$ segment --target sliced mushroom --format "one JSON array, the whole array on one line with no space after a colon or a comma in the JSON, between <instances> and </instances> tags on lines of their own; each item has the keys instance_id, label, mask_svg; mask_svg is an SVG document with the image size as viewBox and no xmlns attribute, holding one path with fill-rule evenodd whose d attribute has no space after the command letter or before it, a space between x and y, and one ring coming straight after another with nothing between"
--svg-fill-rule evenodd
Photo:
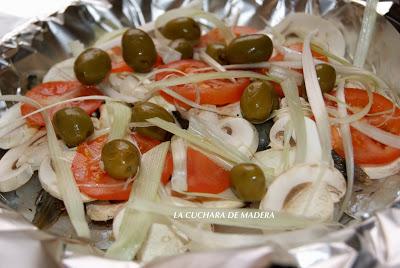
<instances>
[{"instance_id":1,"label":"sliced mushroom","mask_svg":"<svg viewBox=\"0 0 400 268\"><path fill-rule=\"evenodd\" d=\"M38 131L38 129L36 128L31 127L25 124L23 124L23 125L13 130L0 138L0 148L3 149L9 149L22 144L26 142L32 138Z\"/></svg>"},{"instance_id":2,"label":"sliced mushroom","mask_svg":"<svg viewBox=\"0 0 400 268\"><path fill-rule=\"evenodd\" d=\"M245 154L249 156L253 155L257 150L259 138L258 137L258 133L255 127L250 123L246 120L242 118L237 118L227 117L219 121L219 127L224 131L231 137L228 141L230 143L234 146L238 148L238 150Z\"/></svg>"},{"instance_id":3,"label":"sliced mushroom","mask_svg":"<svg viewBox=\"0 0 400 268\"><path fill-rule=\"evenodd\" d=\"M362 165L361 167L365 173L369 176L370 179L382 179L399 173L400 171L400 157L395 160L387 164L383 165Z\"/></svg>"},{"instance_id":4,"label":"sliced mushroom","mask_svg":"<svg viewBox=\"0 0 400 268\"><path fill-rule=\"evenodd\" d=\"M112 203L100 201L101 202L97 202L91 203L86 205L86 212L89 217L92 221L107 221L115 218L118 213L122 210L125 205L125 203Z\"/></svg>"},{"instance_id":5,"label":"sliced mushroom","mask_svg":"<svg viewBox=\"0 0 400 268\"><path fill-rule=\"evenodd\" d=\"M49 71L45 74L43 78L43 82L58 81L68 81L77 80L75 76L74 70L74 66L75 58L70 58L68 59L60 62L52 66Z\"/></svg>"},{"instance_id":6,"label":"sliced mushroom","mask_svg":"<svg viewBox=\"0 0 400 268\"><path fill-rule=\"evenodd\" d=\"M299 37L304 38L306 34L318 28L318 32L315 39L318 44L322 45L332 53L341 57L345 56L345 42L344 38L342 34L336 25L330 21L319 16L309 14L301 13L293 13L288 16L280 23L273 28L286 36L294 35Z\"/></svg>"},{"instance_id":7,"label":"sliced mushroom","mask_svg":"<svg viewBox=\"0 0 400 268\"><path fill-rule=\"evenodd\" d=\"M26 163L30 165L34 171L38 170L42 162L49 154L48 147L47 138L48 137L44 136L43 137L34 142L33 144L28 147L24 153L18 160L16 164L17 167L19 167Z\"/></svg>"},{"instance_id":8,"label":"sliced mushroom","mask_svg":"<svg viewBox=\"0 0 400 268\"><path fill-rule=\"evenodd\" d=\"M346 183L341 173L334 168L324 166L316 164L303 164L301 165L297 165L288 170L276 178L269 187L267 193L260 204L260 208L266 210L271 210L280 211L285 208L285 207L291 199L291 194L293 197L293 190L299 190L303 192L301 188L303 184L310 184L316 182L321 175L322 182L326 184L326 189L329 193L330 198L334 203L339 201L341 197L345 194L346 188ZM318 192L318 196L317 200L320 200L319 196L320 192ZM305 197L298 197L300 201ZM317 190L321 191L321 189Z\"/></svg>"},{"instance_id":9,"label":"sliced mushroom","mask_svg":"<svg viewBox=\"0 0 400 268\"><path fill-rule=\"evenodd\" d=\"M62 197L58 187L56 174L52 167L51 162L49 157L46 157L42 162L39 169L39 180L44 190L48 192L49 194L58 199L62 200ZM68 159L72 160L75 154L75 152L71 151L65 151L64 156ZM81 195L83 202L89 202L94 200L94 199L82 193L81 194Z\"/></svg>"},{"instance_id":10,"label":"sliced mushroom","mask_svg":"<svg viewBox=\"0 0 400 268\"><path fill-rule=\"evenodd\" d=\"M271 149L267 149L269 150L260 151L256 153L255 154L255 158L259 161L265 166L269 168L273 168L274 170L274 176L278 176L283 172L285 171L284 161L284 152L283 150ZM288 167L292 167L295 161L295 151L294 149L290 149L288 153L287 166Z\"/></svg>"}]
</instances>

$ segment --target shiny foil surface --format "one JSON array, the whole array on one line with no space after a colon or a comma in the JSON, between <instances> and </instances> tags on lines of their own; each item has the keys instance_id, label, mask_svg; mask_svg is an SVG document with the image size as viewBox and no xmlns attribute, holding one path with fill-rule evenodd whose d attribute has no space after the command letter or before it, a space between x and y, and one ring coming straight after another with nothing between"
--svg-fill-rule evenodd
<instances>
[{"instance_id":1,"label":"shiny foil surface","mask_svg":"<svg viewBox=\"0 0 400 268\"><path fill-rule=\"evenodd\" d=\"M35 200L42 187L35 176L27 184L15 191L0 194L0 267L55 267L84 268L161 267L271 267L275 265L292 267L400 267L400 175L395 175L384 180L372 181L367 185L361 184L355 186L356 192L347 211L348 217L343 227L322 227L270 235L271 241L264 245L247 248L192 252L173 257L165 258L142 264L105 259L101 250L107 248L111 242L110 226L91 226L93 241L86 241L75 238L67 216L62 216L49 230L41 231L30 223L35 213ZM0 41L0 88L2 94L22 93L39 81L52 65L71 56L70 41L79 40L89 47L103 34L122 27L139 26L152 21L166 10L188 5L191 1L181 0L114 0L104 1L86 0L75 3L44 19L31 22L4 36ZM290 12L304 12L322 16L333 21L342 32L346 41L346 57L352 59L360 28L363 11L363 7L351 2L328 0L315 1L277 0L219 0L197 1L205 9L230 22L238 17L238 25L247 25L261 29L267 24L274 27ZM400 68L400 34L382 17L378 17L376 29L367 60L367 67L373 70L400 94L400 79L398 75ZM6 104L0 103L3 110Z\"/></svg>"}]
</instances>

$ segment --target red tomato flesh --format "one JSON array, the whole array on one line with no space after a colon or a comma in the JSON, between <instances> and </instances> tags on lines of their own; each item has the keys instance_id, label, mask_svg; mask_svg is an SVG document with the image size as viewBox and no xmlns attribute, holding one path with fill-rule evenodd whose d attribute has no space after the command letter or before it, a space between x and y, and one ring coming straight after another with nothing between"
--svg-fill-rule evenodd
<instances>
[{"instance_id":1,"label":"red tomato flesh","mask_svg":"<svg viewBox=\"0 0 400 268\"><path fill-rule=\"evenodd\" d=\"M355 163L360 164L368 164L379 165L389 163L400 157L400 150L380 143L370 138L353 128L351 127L352 141L354 152ZM363 118L367 123L378 127L383 130L400 136L400 109L396 108L393 115L387 114L389 115L367 116ZM353 88L345 88L345 95L346 103L355 108L364 108L368 103L368 96L366 91L364 90ZM391 110L394 104L390 100L379 94L373 92L373 103L369 113L371 114ZM339 131L334 127L332 131L333 146L334 150L344 158L344 150L341 137ZM387 118L387 116L391 116L394 118L388 120L382 125L381 125Z\"/></svg>"},{"instance_id":2,"label":"red tomato flesh","mask_svg":"<svg viewBox=\"0 0 400 268\"><path fill-rule=\"evenodd\" d=\"M196 101L196 92L199 91L200 99L200 104L225 105L239 101L244 89L250 84L250 80L246 78L240 78L234 83L226 79L214 79L201 82L196 85L192 84L179 85L170 87L173 90L184 97L193 101ZM207 64L201 61L193 60L180 60L166 65L160 66L159 69L166 68L174 68L188 74L194 73L199 69L209 67ZM155 78L156 81L167 79L172 76L182 76L182 74L171 72L163 72L157 74ZM177 103L184 107L188 107L179 101L162 92L159 93L170 103Z\"/></svg>"},{"instance_id":3,"label":"red tomato flesh","mask_svg":"<svg viewBox=\"0 0 400 268\"><path fill-rule=\"evenodd\" d=\"M58 81L56 82L49 82L43 83L29 90L25 95L42 105L45 106L62 101L82 96L103 95L95 86L85 86L76 81ZM68 107L80 107L89 115L98 109L103 102L100 100L88 100L84 101L79 101L58 105L48 110L51 119L53 117L54 113L63 108ZM31 126L44 126L45 124L41 114L37 113L27 118L27 123ZM21 114L26 115L36 110L36 108L28 104L22 104L21 109Z\"/></svg>"},{"instance_id":4,"label":"red tomato flesh","mask_svg":"<svg viewBox=\"0 0 400 268\"><path fill-rule=\"evenodd\" d=\"M204 47L208 45L209 44L220 43L224 43L225 41L223 36L218 28L214 28L200 38L200 47ZM246 26L234 26L236 27L232 27L232 29L233 33L237 36L252 34L253 34L259 31L258 30L254 28Z\"/></svg>"}]
</instances>

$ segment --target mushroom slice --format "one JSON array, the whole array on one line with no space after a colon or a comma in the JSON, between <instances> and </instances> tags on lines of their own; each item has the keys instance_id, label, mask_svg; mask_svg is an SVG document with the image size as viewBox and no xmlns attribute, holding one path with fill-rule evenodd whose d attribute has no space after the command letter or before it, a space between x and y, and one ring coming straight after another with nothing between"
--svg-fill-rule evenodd
<instances>
[{"instance_id":1,"label":"mushroom slice","mask_svg":"<svg viewBox=\"0 0 400 268\"><path fill-rule=\"evenodd\" d=\"M36 141L32 145L28 147L24 153L18 160L16 164L17 167L19 167L26 163L30 165L31 165L32 169L35 171L39 169L40 165L44 159L49 154L47 141L47 137L45 136Z\"/></svg>"},{"instance_id":2,"label":"mushroom slice","mask_svg":"<svg viewBox=\"0 0 400 268\"><path fill-rule=\"evenodd\" d=\"M77 80L75 76L74 70L74 66L75 58L70 58L68 59L60 62L52 66L49 71L45 74L43 78L43 82L58 81L68 81Z\"/></svg>"},{"instance_id":3,"label":"mushroom slice","mask_svg":"<svg viewBox=\"0 0 400 268\"><path fill-rule=\"evenodd\" d=\"M2 137L7 134L14 129L25 124L25 120L17 120L21 115L21 103L18 103L7 109L6 111L2 112L0 119L0 137Z\"/></svg>"},{"instance_id":4,"label":"mushroom slice","mask_svg":"<svg viewBox=\"0 0 400 268\"><path fill-rule=\"evenodd\" d=\"M293 13L288 16L280 23L273 28L278 31L287 36L291 34L295 34L301 38L304 38L306 34L318 28L318 32L316 36L316 40L319 44L323 45L332 53L341 57L345 56L345 41L343 36L339 29L330 21L319 16L309 14L301 13Z\"/></svg>"},{"instance_id":5,"label":"mushroom slice","mask_svg":"<svg viewBox=\"0 0 400 268\"><path fill-rule=\"evenodd\" d=\"M33 171L30 165L26 163L19 167L16 167L15 165L20 156L25 152L27 146L21 145L7 151L5 155L1 158L0 163L0 192L7 192L15 190L29 181L29 180L33 174Z\"/></svg>"},{"instance_id":6,"label":"mushroom slice","mask_svg":"<svg viewBox=\"0 0 400 268\"><path fill-rule=\"evenodd\" d=\"M399 173L400 171L400 157L395 160L387 164L383 165L362 165L361 167L366 174L367 174L370 179L380 179L388 177Z\"/></svg>"},{"instance_id":7,"label":"mushroom slice","mask_svg":"<svg viewBox=\"0 0 400 268\"><path fill-rule=\"evenodd\" d=\"M301 165L297 165L288 170L276 178L269 187L267 193L260 204L260 208L266 210L272 210L279 211L283 209L293 193L292 191L297 189L303 185L308 183L310 184L316 181L322 173L322 181L326 183L326 187L330 194L330 197L333 202L338 202L344 194L346 190L346 183L341 173L334 168L324 166L316 164L303 164Z\"/></svg>"},{"instance_id":8,"label":"mushroom slice","mask_svg":"<svg viewBox=\"0 0 400 268\"><path fill-rule=\"evenodd\" d=\"M62 197L58 187L56 174L52 167L51 162L49 157L46 157L42 162L39 169L39 180L44 190L48 192L49 194L58 199L62 200ZM67 159L71 159L71 162L75 154L75 152L71 151L66 151L64 154ZM94 200L94 199L82 193L81 194L81 195L83 202L89 202Z\"/></svg>"},{"instance_id":9,"label":"mushroom slice","mask_svg":"<svg viewBox=\"0 0 400 268\"><path fill-rule=\"evenodd\" d=\"M249 156L254 154L257 150L258 144L259 139L257 130L253 125L243 118L239 118L227 117L219 121L219 127L224 131L231 137L228 141L230 143L234 146L238 148L239 151Z\"/></svg>"},{"instance_id":10,"label":"mushroom slice","mask_svg":"<svg viewBox=\"0 0 400 268\"><path fill-rule=\"evenodd\" d=\"M87 214L92 221L107 221L115 218L118 213L122 210L125 205L125 203L119 203L99 202L95 202L86 205L86 210Z\"/></svg>"},{"instance_id":11,"label":"mushroom slice","mask_svg":"<svg viewBox=\"0 0 400 268\"><path fill-rule=\"evenodd\" d=\"M24 124L23 125L13 130L6 135L2 136L0 139L0 148L5 149L9 149L22 144L26 142L32 138L38 131L38 129L37 128L29 127L28 125Z\"/></svg>"},{"instance_id":12,"label":"mushroom slice","mask_svg":"<svg viewBox=\"0 0 400 268\"><path fill-rule=\"evenodd\" d=\"M274 176L278 176L283 172L285 167L282 160L283 160L284 154L283 150L271 149L267 149L269 150L260 151L255 153L255 158L259 161L265 166L274 169ZM292 167L295 161L295 151L294 149L290 149L288 153L287 165L288 167Z\"/></svg>"}]
</instances>

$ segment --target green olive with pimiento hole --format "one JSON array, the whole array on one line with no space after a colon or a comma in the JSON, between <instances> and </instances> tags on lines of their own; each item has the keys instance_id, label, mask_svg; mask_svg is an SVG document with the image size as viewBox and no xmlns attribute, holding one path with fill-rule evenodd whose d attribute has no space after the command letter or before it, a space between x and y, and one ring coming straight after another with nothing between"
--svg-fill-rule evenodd
<instances>
[{"instance_id":1,"label":"green olive with pimiento hole","mask_svg":"<svg viewBox=\"0 0 400 268\"><path fill-rule=\"evenodd\" d=\"M140 164L140 152L134 144L129 141L122 139L116 139L106 143L102 148L101 157L104 166L104 170L112 177L116 179L126 179L134 177L137 172L138 168Z\"/></svg>"},{"instance_id":2,"label":"green olive with pimiento hole","mask_svg":"<svg viewBox=\"0 0 400 268\"><path fill-rule=\"evenodd\" d=\"M148 122L145 120L152 118L159 118L168 122L174 123L174 117L166 110L162 107L156 104L149 102L136 102L132 109L132 115L131 122ZM138 133L148 137L162 141L169 140L171 136L170 133L160 128L155 126L149 127L137 127L136 130Z\"/></svg>"},{"instance_id":3,"label":"green olive with pimiento hole","mask_svg":"<svg viewBox=\"0 0 400 268\"><path fill-rule=\"evenodd\" d=\"M56 133L65 143L69 147L74 147L85 141L89 136L93 134L94 130L93 122L88 114L82 109L78 107L67 107L58 111L54 114L53 119L54 128Z\"/></svg>"},{"instance_id":4,"label":"green olive with pimiento hole","mask_svg":"<svg viewBox=\"0 0 400 268\"><path fill-rule=\"evenodd\" d=\"M213 44L208 44L206 48L206 53L215 60L219 63L223 65L228 64L227 56L226 51L227 48L225 44L215 43Z\"/></svg>"},{"instance_id":5,"label":"green olive with pimiento hole","mask_svg":"<svg viewBox=\"0 0 400 268\"><path fill-rule=\"evenodd\" d=\"M272 84L266 81L256 81L248 85L244 91L241 97L240 101L240 105L242 116L247 120L254 124L260 124L266 121L273 110L277 105L277 97L274 90Z\"/></svg>"},{"instance_id":6,"label":"green olive with pimiento hole","mask_svg":"<svg viewBox=\"0 0 400 268\"><path fill-rule=\"evenodd\" d=\"M251 35L245 35L237 37L231 41L227 48L227 57L230 64L236 64L255 63L259 62L266 61L271 57L273 50L273 44L271 39L267 35L261 34L253 34Z\"/></svg>"},{"instance_id":7,"label":"green olive with pimiento hole","mask_svg":"<svg viewBox=\"0 0 400 268\"><path fill-rule=\"evenodd\" d=\"M330 65L329 64L321 63L322 64L317 64L315 67L317 75L317 76L321 90L323 93L327 93L333 90L336 80L336 72L334 68Z\"/></svg>"},{"instance_id":8,"label":"green olive with pimiento hole","mask_svg":"<svg viewBox=\"0 0 400 268\"><path fill-rule=\"evenodd\" d=\"M144 73L151 71L153 67L156 62L157 56L157 52L153 41L151 37L145 32L141 30L137 29L128 29L124 34L122 38L122 55L124 60L135 72Z\"/></svg>"},{"instance_id":9,"label":"green olive with pimiento hole","mask_svg":"<svg viewBox=\"0 0 400 268\"><path fill-rule=\"evenodd\" d=\"M193 45L185 39L181 38L182 39L177 39L172 42L171 44L171 48L181 53L181 59L189 59L193 58Z\"/></svg>"},{"instance_id":10,"label":"green olive with pimiento hole","mask_svg":"<svg viewBox=\"0 0 400 268\"><path fill-rule=\"evenodd\" d=\"M171 20L166 23L161 29L161 33L168 39L174 40L182 38L188 41L193 42L197 42L201 35L201 30L199 25L196 21L189 17L180 17Z\"/></svg>"},{"instance_id":11,"label":"green olive with pimiento hole","mask_svg":"<svg viewBox=\"0 0 400 268\"><path fill-rule=\"evenodd\" d=\"M74 63L74 72L76 77L82 84L89 85L94 85L99 83L103 81L106 76L107 76L111 69L111 60L109 55L104 51L100 49L96 48L89 48L82 52L77 58Z\"/></svg>"},{"instance_id":12,"label":"green olive with pimiento hole","mask_svg":"<svg viewBox=\"0 0 400 268\"><path fill-rule=\"evenodd\" d=\"M265 194L267 189L265 177L263 171L257 165L250 163L242 163L233 167L230 172L230 176L231 186L234 193L242 200L248 202L254 202L261 201Z\"/></svg>"}]
</instances>

